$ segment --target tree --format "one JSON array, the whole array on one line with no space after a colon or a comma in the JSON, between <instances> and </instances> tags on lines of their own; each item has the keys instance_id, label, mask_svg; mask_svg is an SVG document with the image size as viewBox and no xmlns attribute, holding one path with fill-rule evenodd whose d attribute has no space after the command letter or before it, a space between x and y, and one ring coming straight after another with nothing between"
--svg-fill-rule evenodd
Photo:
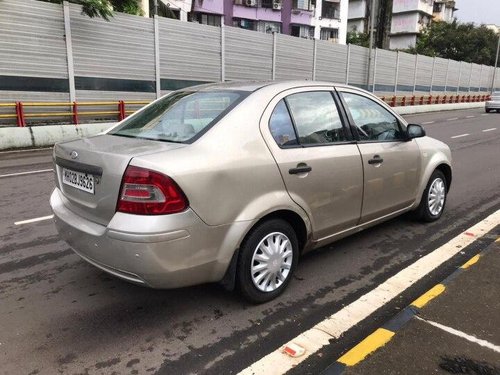
<instances>
[{"instance_id":1,"label":"tree","mask_svg":"<svg viewBox=\"0 0 500 375\"><path fill-rule=\"evenodd\" d=\"M347 44L351 44L358 45L364 47L369 47L369 34L367 33L360 33L356 31L351 31L347 33Z\"/></svg>"},{"instance_id":2,"label":"tree","mask_svg":"<svg viewBox=\"0 0 500 375\"><path fill-rule=\"evenodd\" d=\"M452 23L440 22L434 22L419 36L415 47L410 49L409 52L455 60L488 65L494 65L498 39L498 35L484 25L476 26L472 23L460 23L455 19Z\"/></svg>"},{"instance_id":3,"label":"tree","mask_svg":"<svg viewBox=\"0 0 500 375\"><path fill-rule=\"evenodd\" d=\"M122 12L130 14L139 15L143 14L142 10L137 0L68 0L69 2L82 5L82 13L92 18L97 17L101 17L108 20L113 16L114 11ZM62 3L64 0L39 0L54 3Z\"/></svg>"}]
</instances>

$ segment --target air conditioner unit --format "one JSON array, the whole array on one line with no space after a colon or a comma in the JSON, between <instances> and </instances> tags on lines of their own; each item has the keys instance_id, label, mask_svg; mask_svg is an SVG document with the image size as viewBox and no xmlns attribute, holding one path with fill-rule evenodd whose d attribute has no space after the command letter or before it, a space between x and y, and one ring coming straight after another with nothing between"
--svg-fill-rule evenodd
<instances>
[{"instance_id":1,"label":"air conditioner unit","mask_svg":"<svg viewBox=\"0 0 500 375\"><path fill-rule=\"evenodd\" d=\"M273 10L281 10L282 8L282 0L273 0L272 7Z\"/></svg>"},{"instance_id":2,"label":"air conditioner unit","mask_svg":"<svg viewBox=\"0 0 500 375\"><path fill-rule=\"evenodd\" d=\"M257 5L257 0L243 0L245 1L245 5L248 7L256 7Z\"/></svg>"}]
</instances>

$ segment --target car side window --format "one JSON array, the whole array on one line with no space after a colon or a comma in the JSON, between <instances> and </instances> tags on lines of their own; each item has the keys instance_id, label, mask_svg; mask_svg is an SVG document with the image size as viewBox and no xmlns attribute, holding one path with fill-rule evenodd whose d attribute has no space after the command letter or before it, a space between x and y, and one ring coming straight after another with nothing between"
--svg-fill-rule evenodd
<instances>
[{"instance_id":1,"label":"car side window","mask_svg":"<svg viewBox=\"0 0 500 375\"><path fill-rule=\"evenodd\" d=\"M284 101L285 100L281 100L274 109L269 122L269 127L272 135L277 144L281 147L293 146L298 145L295 132L291 118L287 107Z\"/></svg>"},{"instance_id":2,"label":"car side window","mask_svg":"<svg viewBox=\"0 0 500 375\"><path fill-rule=\"evenodd\" d=\"M344 92L341 94L346 104L347 108L356 127L361 140L378 141L391 141L404 139L404 134L401 130L398 119L394 116L386 109L374 101L361 95Z\"/></svg>"},{"instance_id":3,"label":"car side window","mask_svg":"<svg viewBox=\"0 0 500 375\"><path fill-rule=\"evenodd\" d=\"M327 91L313 91L289 95L286 99L289 108L299 137L299 143L305 145L325 144L346 141L347 139L341 119L331 93Z\"/></svg>"}]
</instances>

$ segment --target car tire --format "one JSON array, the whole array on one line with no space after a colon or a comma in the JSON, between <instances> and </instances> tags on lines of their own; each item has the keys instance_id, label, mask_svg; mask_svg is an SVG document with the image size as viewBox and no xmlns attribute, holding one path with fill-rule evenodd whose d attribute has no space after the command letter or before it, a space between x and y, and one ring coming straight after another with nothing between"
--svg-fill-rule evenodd
<instances>
[{"instance_id":1,"label":"car tire","mask_svg":"<svg viewBox=\"0 0 500 375\"><path fill-rule=\"evenodd\" d=\"M489 109L485 109L485 110L486 113L490 113L491 110Z\"/></svg>"},{"instance_id":2,"label":"car tire","mask_svg":"<svg viewBox=\"0 0 500 375\"><path fill-rule=\"evenodd\" d=\"M255 304L267 302L279 296L289 284L298 262L299 251L297 235L289 223L280 219L271 219L258 224L247 236L241 245L240 250L236 276L237 285L244 298Z\"/></svg>"},{"instance_id":3,"label":"car tire","mask_svg":"<svg viewBox=\"0 0 500 375\"><path fill-rule=\"evenodd\" d=\"M426 222L432 222L437 220L441 217L445 207L448 189L446 179L443 173L439 170L435 170L432 174L423 193L420 203L415 213L418 220Z\"/></svg>"}]
</instances>

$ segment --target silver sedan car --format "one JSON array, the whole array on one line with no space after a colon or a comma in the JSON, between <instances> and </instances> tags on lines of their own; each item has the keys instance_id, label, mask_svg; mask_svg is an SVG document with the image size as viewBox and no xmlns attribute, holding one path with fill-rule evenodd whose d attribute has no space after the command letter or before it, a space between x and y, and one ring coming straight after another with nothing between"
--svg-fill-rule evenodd
<instances>
[{"instance_id":1,"label":"silver sedan car","mask_svg":"<svg viewBox=\"0 0 500 375\"><path fill-rule=\"evenodd\" d=\"M174 288L219 281L229 289L237 288L248 300L258 303L274 299L286 288L302 254L409 211L424 221L435 221L442 215L452 178L451 157L448 145L426 136L420 125L410 125L382 101L362 89L324 82L296 81L292 82L250 82L204 85L173 92L155 101L101 135L57 144L53 150L57 185L50 200L59 234L80 257L98 268L127 281L155 288Z\"/></svg>"},{"instance_id":2,"label":"silver sedan car","mask_svg":"<svg viewBox=\"0 0 500 375\"><path fill-rule=\"evenodd\" d=\"M492 93L490 100L485 102L485 109L486 113L488 113L492 111L495 111L500 112L500 92L498 91Z\"/></svg>"}]
</instances>

